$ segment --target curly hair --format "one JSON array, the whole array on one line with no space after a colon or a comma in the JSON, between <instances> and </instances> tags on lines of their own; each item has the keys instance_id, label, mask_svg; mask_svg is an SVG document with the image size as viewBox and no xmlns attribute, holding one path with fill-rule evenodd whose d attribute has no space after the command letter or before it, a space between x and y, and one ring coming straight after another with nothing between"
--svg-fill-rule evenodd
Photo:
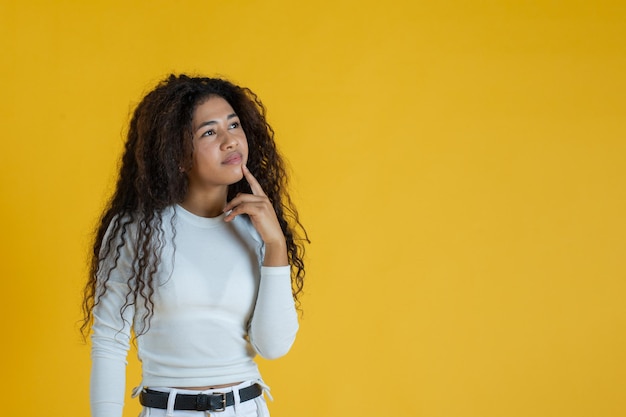
<instances>
[{"instance_id":1,"label":"curly hair","mask_svg":"<svg viewBox=\"0 0 626 417\"><path fill-rule=\"evenodd\" d=\"M122 249L129 246L135 255L127 279L128 292L120 314L123 319L124 311L141 299L146 307L139 335L148 329L154 306L152 298L164 242L161 214L165 208L183 201L188 188L187 171L191 168L193 151L191 122L196 107L212 96L219 96L228 102L239 117L248 142L249 153L247 166L258 181L272 203L286 240L288 257L291 268L292 293L295 301L299 306L298 296L303 290L305 272L304 261L304 242L310 242L287 190L287 177L284 163L275 145L273 130L266 120L266 110L259 98L249 89L219 78L192 77L172 74L163 80L143 98L134 111L129 127L116 188L103 213L96 229L91 256L89 277L83 293L83 319L81 331L85 337L89 332L93 318L93 310L106 290L111 273L118 265ZM239 193L251 193L249 185L244 178L228 188L228 201Z\"/></svg>"}]
</instances>

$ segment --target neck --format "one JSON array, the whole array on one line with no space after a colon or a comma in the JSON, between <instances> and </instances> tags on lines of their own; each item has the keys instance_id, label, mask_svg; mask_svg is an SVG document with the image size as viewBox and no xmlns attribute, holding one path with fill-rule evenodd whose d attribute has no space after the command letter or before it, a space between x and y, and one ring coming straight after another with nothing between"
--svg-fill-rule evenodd
<instances>
[{"instance_id":1,"label":"neck","mask_svg":"<svg viewBox=\"0 0 626 417\"><path fill-rule=\"evenodd\" d=\"M184 208L188 211L198 216L210 218L219 216L223 213L223 209L226 203L228 188L227 186L209 190L195 191L190 189L184 199L180 204Z\"/></svg>"}]
</instances>

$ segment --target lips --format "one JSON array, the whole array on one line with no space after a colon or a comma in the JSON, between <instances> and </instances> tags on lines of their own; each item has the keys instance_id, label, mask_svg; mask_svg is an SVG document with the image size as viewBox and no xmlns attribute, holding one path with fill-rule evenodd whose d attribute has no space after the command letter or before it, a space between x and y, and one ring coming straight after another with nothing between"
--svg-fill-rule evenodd
<instances>
[{"instance_id":1,"label":"lips","mask_svg":"<svg viewBox=\"0 0 626 417\"><path fill-rule=\"evenodd\" d=\"M242 156L239 152L235 152L230 154L223 160L222 164L227 165L231 165L240 164L242 161Z\"/></svg>"}]
</instances>

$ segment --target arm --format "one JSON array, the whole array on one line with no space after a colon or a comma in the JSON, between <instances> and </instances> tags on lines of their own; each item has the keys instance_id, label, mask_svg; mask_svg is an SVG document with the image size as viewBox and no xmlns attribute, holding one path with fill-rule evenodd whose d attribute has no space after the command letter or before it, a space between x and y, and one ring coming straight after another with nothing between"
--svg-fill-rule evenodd
<instances>
[{"instance_id":1,"label":"arm","mask_svg":"<svg viewBox=\"0 0 626 417\"><path fill-rule=\"evenodd\" d=\"M285 239L272 204L259 183L244 164L242 170L244 176L250 185L253 194L239 194L228 203L222 211L229 212L223 219L227 222L231 222L236 216L247 213L254 227L260 235L265 247L265 254L263 265L267 267L284 266L288 266L288 260L287 249Z\"/></svg>"},{"instance_id":2,"label":"arm","mask_svg":"<svg viewBox=\"0 0 626 417\"><path fill-rule=\"evenodd\" d=\"M227 204L223 211L230 213L225 217L225 221L230 221L240 214L247 214L264 243L264 257L258 294L255 309L248 330L250 341L255 350L262 356L268 359L273 359L282 356L288 352L294 341L299 326L292 293L290 271L285 238L272 205L259 183L244 165L242 171L252 190L252 194L240 194Z\"/></svg>"},{"instance_id":3,"label":"arm","mask_svg":"<svg viewBox=\"0 0 626 417\"><path fill-rule=\"evenodd\" d=\"M91 353L92 365L90 387L90 398L92 417L121 417L124 403L125 390L126 360L130 339L130 323L132 322L133 308L129 307L125 312L125 322L123 323L120 316L120 309L125 300L127 288L125 284L110 281L107 285L107 290L94 310L94 321L92 339L92 349Z\"/></svg>"},{"instance_id":4,"label":"arm","mask_svg":"<svg viewBox=\"0 0 626 417\"><path fill-rule=\"evenodd\" d=\"M90 400L92 417L121 417L124 403L126 375L126 359L130 344L131 328L135 311L133 305L127 306L122 317L120 312L126 301L129 289L127 284L132 266L133 252L130 248L131 244L116 238L115 243L121 246L117 265L110 273L109 279L104 283L101 276L103 270L108 270L113 261L114 255L103 261L98 276L97 302L93 310L92 345L91 352L92 364L90 386ZM104 240L111 239L108 230Z\"/></svg>"},{"instance_id":5,"label":"arm","mask_svg":"<svg viewBox=\"0 0 626 417\"><path fill-rule=\"evenodd\" d=\"M275 359L284 355L289 351L294 341L299 327L297 314L292 295L289 266L277 267L270 267L262 266L261 271L261 279L254 313L249 326L248 332L251 343L257 353L267 359Z\"/></svg>"}]
</instances>

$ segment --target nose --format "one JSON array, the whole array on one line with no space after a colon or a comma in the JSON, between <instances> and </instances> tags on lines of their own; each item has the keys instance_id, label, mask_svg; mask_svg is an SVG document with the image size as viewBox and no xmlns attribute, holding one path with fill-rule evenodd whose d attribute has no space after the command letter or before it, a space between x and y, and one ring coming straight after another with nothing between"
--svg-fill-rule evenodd
<instances>
[{"instance_id":1,"label":"nose","mask_svg":"<svg viewBox=\"0 0 626 417\"><path fill-rule=\"evenodd\" d=\"M231 149L237 146L237 141L235 136L228 131L226 131L223 136L222 141L222 145L221 145L223 149Z\"/></svg>"}]
</instances>

